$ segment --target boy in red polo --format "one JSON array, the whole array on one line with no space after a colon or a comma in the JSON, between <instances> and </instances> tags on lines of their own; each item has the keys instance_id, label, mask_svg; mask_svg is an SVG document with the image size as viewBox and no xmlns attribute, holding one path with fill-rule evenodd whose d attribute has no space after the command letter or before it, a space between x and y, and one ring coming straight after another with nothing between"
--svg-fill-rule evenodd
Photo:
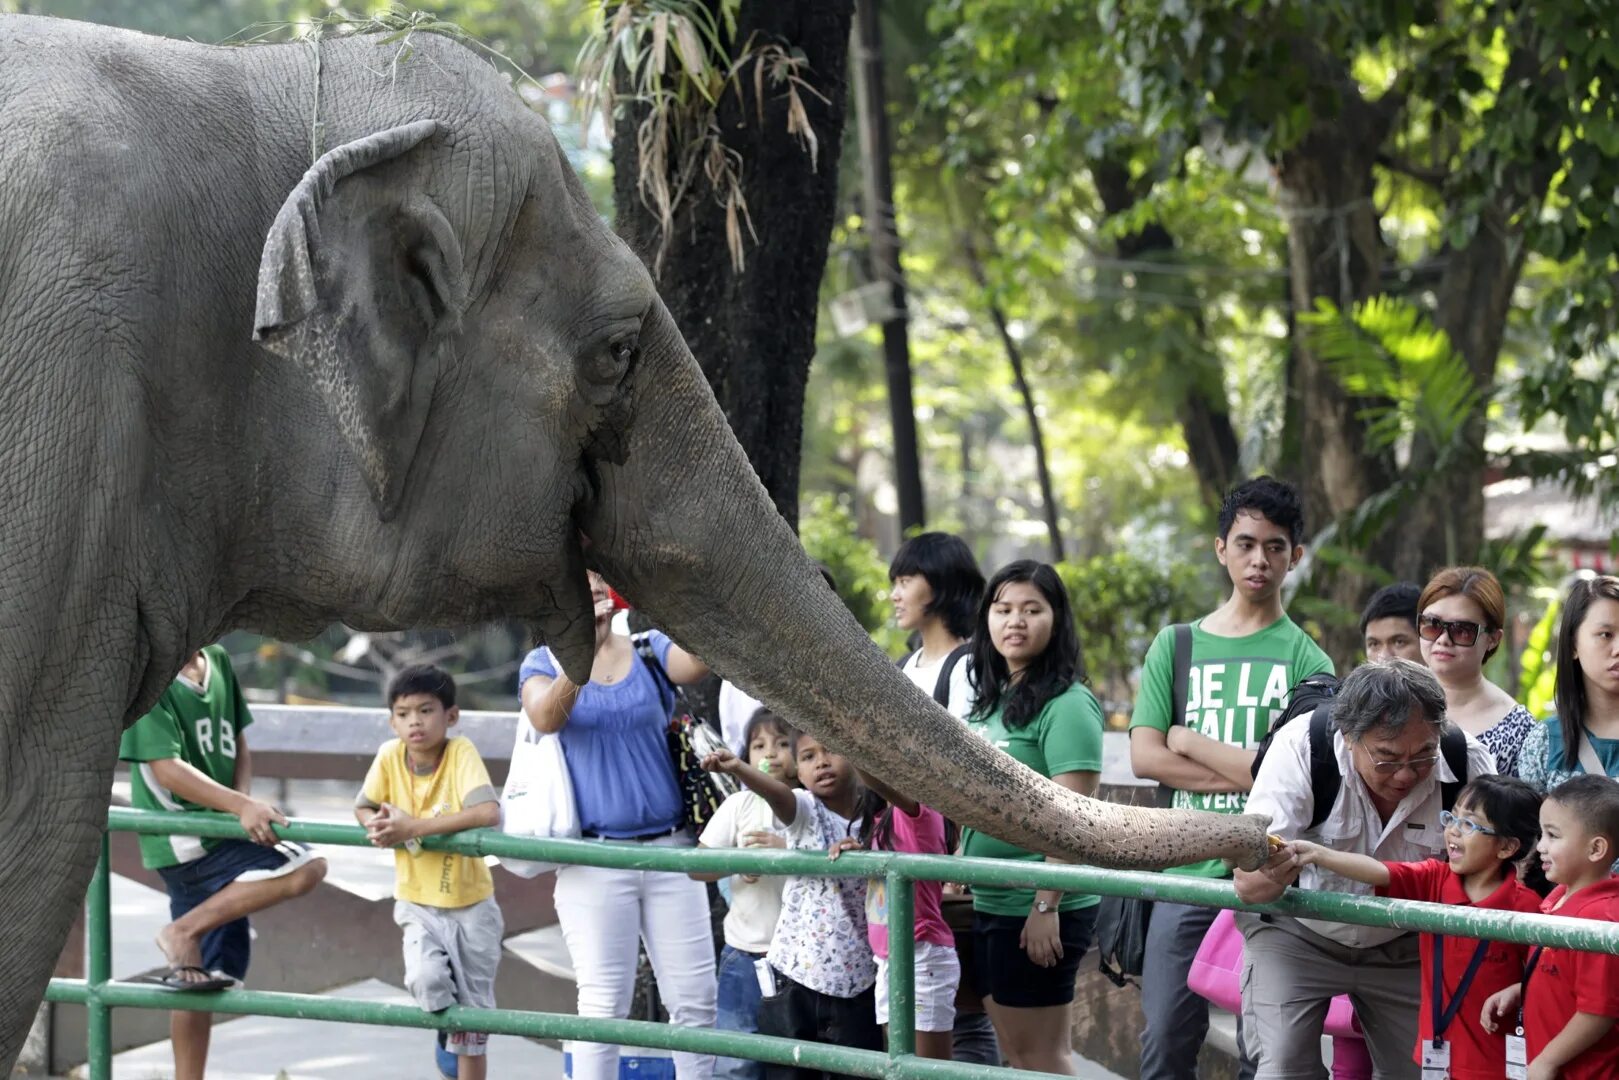
<instances>
[{"instance_id":1,"label":"boy in red polo","mask_svg":"<svg viewBox=\"0 0 1619 1080\"><path fill-rule=\"evenodd\" d=\"M1533 1080L1610 1080L1619 1074L1619 956L1538 946L1530 951L1522 981L1497 993L1484 1005L1483 1022L1490 1031L1518 1016L1518 1035L1508 1035L1507 1077L1523 1076ZM1547 899L1543 911L1563 916L1619 922L1619 881L1610 872L1619 847L1619 783L1604 776L1578 775L1548 793L1541 810L1542 836L1537 848L1549 879L1559 886Z\"/></svg>"}]
</instances>

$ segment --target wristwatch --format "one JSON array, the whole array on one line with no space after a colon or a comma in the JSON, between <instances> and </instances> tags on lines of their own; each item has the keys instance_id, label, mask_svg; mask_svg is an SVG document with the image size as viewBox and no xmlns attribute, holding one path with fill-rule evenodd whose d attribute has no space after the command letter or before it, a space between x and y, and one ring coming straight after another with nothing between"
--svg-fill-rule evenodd
<instances>
[{"instance_id":1,"label":"wristwatch","mask_svg":"<svg viewBox=\"0 0 1619 1080\"><path fill-rule=\"evenodd\" d=\"M1043 899L1036 899L1034 905L1035 913L1044 914L1055 911L1055 905Z\"/></svg>"}]
</instances>

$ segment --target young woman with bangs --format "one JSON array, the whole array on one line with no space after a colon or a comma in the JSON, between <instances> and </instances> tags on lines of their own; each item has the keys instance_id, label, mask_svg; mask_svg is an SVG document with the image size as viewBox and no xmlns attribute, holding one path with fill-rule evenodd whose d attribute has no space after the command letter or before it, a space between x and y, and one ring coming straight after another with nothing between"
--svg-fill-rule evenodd
<instances>
[{"instance_id":1,"label":"young woman with bangs","mask_svg":"<svg viewBox=\"0 0 1619 1080\"><path fill-rule=\"evenodd\" d=\"M1101 767L1103 722L1100 704L1084 683L1084 667L1068 593L1050 565L1024 559L1004 567L989 581L976 621L973 660L978 693L969 724L993 745L1068 789L1088 796L1096 793ZM1078 968L1094 934L1098 896L1057 891L978 886L974 890L974 967L980 990L1006 1056L1015 1068L1073 1075L1069 1010ZM969 828L963 832L963 855L1040 862L1045 858Z\"/></svg>"}]
</instances>

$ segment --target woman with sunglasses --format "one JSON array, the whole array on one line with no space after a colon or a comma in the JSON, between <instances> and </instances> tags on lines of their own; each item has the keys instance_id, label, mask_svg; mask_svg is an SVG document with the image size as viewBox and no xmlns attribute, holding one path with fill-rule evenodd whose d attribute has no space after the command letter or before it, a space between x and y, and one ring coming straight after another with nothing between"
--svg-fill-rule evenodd
<instances>
[{"instance_id":1,"label":"woman with sunglasses","mask_svg":"<svg viewBox=\"0 0 1619 1080\"><path fill-rule=\"evenodd\" d=\"M1424 663L1434 672L1446 694L1447 719L1476 737L1495 756L1498 773L1516 777L1521 747L1536 723L1532 714L1509 694L1483 676L1483 668L1501 644L1506 616L1504 593L1496 577L1484 567L1468 566L1442 568L1429 581L1419 597L1417 626Z\"/></svg>"},{"instance_id":2,"label":"woman with sunglasses","mask_svg":"<svg viewBox=\"0 0 1619 1080\"><path fill-rule=\"evenodd\" d=\"M1619 779L1619 577L1601 576L1575 582L1564 604L1556 649L1555 717L1535 727L1523 745L1520 775L1543 793L1579 773L1596 773Z\"/></svg>"}]
</instances>

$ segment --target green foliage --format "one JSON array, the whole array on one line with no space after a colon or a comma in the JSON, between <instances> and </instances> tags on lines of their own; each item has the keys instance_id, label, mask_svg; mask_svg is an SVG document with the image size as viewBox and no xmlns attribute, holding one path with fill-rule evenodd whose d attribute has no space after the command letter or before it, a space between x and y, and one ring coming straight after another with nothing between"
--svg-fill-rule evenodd
<instances>
[{"instance_id":1,"label":"green foliage","mask_svg":"<svg viewBox=\"0 0 1619 1080\"><path fill-rule=\"evenodd\" d=\"M1073 602L1076 624L1091 684L1104 702L1115 703L1130 699L1130 674L1138 667L1154 637L1165 626L1195 618L1208 607L1207 583L1201 571L1188 563L1143 558L1126 550L1082 560L1065 562L1057 567Z\"/></svg>"},{"instance_id":2,"label":"green foliage","mask_svg":"<svg viewBox=\"0 0 1619 1080\"><path fill-rule=\"evenodd\" d=\"M1424 313L1411 301L1380 294L1360 303L1347 318L1328 300L1317 298L1317 311L1299 316L1300 323L1311 329L1310 342L1350 396L1367 401L1360 414L1367 422L1368 449L1375 453L1395 449L1419 437L1434 447L1451 447L1461 435L1465 425L1484 399L1466 360L1453 348L1448 334L1434 327Z\"/></svg>"},{"instance_id":3,"label":"green foliage","mask_svg":"<svg viewBox=\"0 0 1619 1080\"><path fill-rule=\"evenodd\" d=\"M804 147L811 172L817 168L819 144L804 101L812 96L826 102L802 51L754 36L736 42L739 0L602 0L598 20L579 53L578 68L588 115L597 108L610 119L626 108L636 108L640 117L635 130L638 193L660 218L661 240L653 259L655 275L661 268L677 210L683 199L710 195L725 207L726 240L732 266L739 274L745 267L746 237L758 244L743 189L743 160L722 140L719 119L720 100L729 91L742 101L745 87L751 90L758 122L763 123L765 95L780 95L786 99L786 129Z\"/></svg>"},{"instance_id":4,"label":"green foliage","mask_svg":"<svg viewBox=\"0 0 1619 1080\"><path fill-rule=\"evenodd\" d=\"M1515 696L1539 719L1545 719L1555 713L1555 690L1556 668L1554 652L1557 626L1561 615L1562 596L1559 590L1546 589L1539 592L1546 597L1546 610L1527 638L1520 660L1520 682Z\"/></svg>"},{"instance_id":5,"label":"green foliage","mask_svg":"<svg viewBox=\"0 0 1619 1080\"><path fill-rule=\"evenodd\" d=\"M1314 546L1322 561L1377 578L1385 575L1356 561L1356 556L1399 517L1409 513L1445 471L1466 466L1481 450L1469 441L1469 425L1484 397L1466 360L1452 346L1450 340L1410 301L1377 295L1344 314L1327 300L1317 299L1317 311L1299 316L1311 343L1347 392L1362 404L1359 415L1365 421L1369 454L1394 450L1409 460L1393 482L1317 535ZM1418 448L1431 452L1418 461L1412 458ZM1453 538L1447 548L1457 551L1461 545Z\"/></svg>"},{"instance_id":6,"label":"green foliage","mask_svg":"<svg viewBox=\"0 0 1619 1080\"><path fill-rule=\"evenodd\" d=\"M887 574L888 561L882 558L875 545L858 534L854 517L845 502L827 494L816 494L805 501L800 512L800 538L808 554L828 568L837 584L839 594L854 616L884 651L896 656L905 648L905 634L893 624L888 596L891 587Z\"/></svg>"}]
</instances>

